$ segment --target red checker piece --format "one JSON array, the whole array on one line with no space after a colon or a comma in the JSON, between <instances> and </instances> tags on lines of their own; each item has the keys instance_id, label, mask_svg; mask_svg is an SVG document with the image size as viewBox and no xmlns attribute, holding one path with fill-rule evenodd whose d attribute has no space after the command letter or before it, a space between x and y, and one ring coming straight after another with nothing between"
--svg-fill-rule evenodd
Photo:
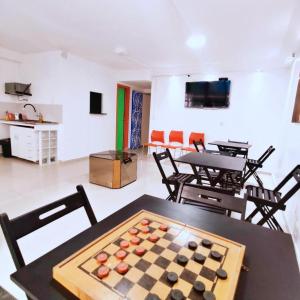
<instances>
[{"instance_id":1,"label":"red checker piece","mask_svg":"<svg viewBox=\"0 0 300 300\"><path fill-rule=\"evenodd\" d=\"M146 250L145 249L141 247L137 247L135 250L135 254L139 256L141 256L145 254Z\"/></svg>"},{"instance_id":2,"label":"red checker piece","mask_svg":"<svg viewBox=\"0 0 300 300\"><path fill-rule=\"evenodd\" d=\"M168 229L168 225L164 224L161 224L159 228L159 229L163 231L167 231Z\"/></svg>"},{"instance_id":3,"label":"red checker piece","mask_svg":"<svg viewBox=\"0 0 300 300\"><path fill-rule=\"evenodd\" d=\"M117 251L115 255L118 259L122 260L127 256L127 252L123 250L118 250L120 251Z\"/></svg>"},{"instance_id":4,"label":"red checker piece","mask_svg":"<svg viewBox=\"0 0 300 300\"><path fill-rule=\"evenodd\" d=\"M149 227L148 226L141 229L141 231L145 234L149 233L150 231Z\"/></svg>"},{"instance_id":5,"label":"red checker piece","mask_svg":"<svg viewBox=\"0 0 300 300\"><path fill-rule=\"evenodd\" d=\"M136 245L140 244L140 240L141 242L140 238L137 237L133 237L130 241L132 244Z\"/></svg>"},{"instance_id":6,"label":"red checker piece","mask_svg":"<svg viewBox=\"0 0 300 300\"><path fill-rule=\"evenodd\" d=\"M135 228L131 228L128 230L129 234L133 235L137 235L138 231L139 230Z\"/></svg>"},{"instance_id":7,"label":"red checker piece","mask_svg":"<svg viewBox=\"0 0 300 300\"><path fill-rule=\"evenodd\" d=\"M97 255L96 260L100 263L105 263L107 261L108 257L109 256L105 253L101 253Z\"/></svg>"},{"instance_id":8,"label":"red checker piece","mask_svg":"<svg viewBox=\"0 0 300 300\"><path fill-rule=\"evenodd\" d=\"M129 242L125 240L124 240L120 242L120 247L123 248L128 248L129 246Z\"/></svg>"},{"instance_id":9,"label":"red checker piece","mask_svg":"<svg viewBox=\"0 0 300 300\"><path fill-rule=\"evenodd\" d=\"M149 239L150 241L155 243L156 242L160 239L159 238L157 235L153 234L152 233L149 237Z\"/></svg>"},{"instance_id":10,"label":"red checker piece","mask_svg":"<svg viewBox=\"0 0 300 300\"><path fill-rule=\"evenodd\" d=\"M150 223L151 222L147 219L143 219L141 222L142 225L149 225Z\"/></svg>"},{"instance_id":11,"label":"red checker piece","mask_svg":"<svg viewBox=\"0 0 300 300\"><path fill-rule=\"evenodd\" d=\"M128 272L127 271L129 270L129 268L128 264L127 264L123 262L119 263L116 267L116 271L120 274L124 274Z\"/></svg>"},{"instance_id":12,"label":"red checker piece","mask_svg":"<svg viewBox=\"0 0 300 300\"><path fill-rule=\"evenodd\" d=\"M97 272L97 276L101 279L107 276L108 276L108 275L110 271L110 269L106 266L102 266L98 268Z\"/></svg>"}]
</instances>

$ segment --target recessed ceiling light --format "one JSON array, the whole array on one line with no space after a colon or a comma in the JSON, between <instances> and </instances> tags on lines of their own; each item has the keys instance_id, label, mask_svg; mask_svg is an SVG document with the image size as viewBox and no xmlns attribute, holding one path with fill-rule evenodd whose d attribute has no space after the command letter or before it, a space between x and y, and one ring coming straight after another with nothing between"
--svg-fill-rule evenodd
<instances>
[{"instance_id":1,"label":"recessed ceiling light","mask_svg":"<svg viewBox=\"0 0 300 300\"><path fill-rule=\"evenodd\" d=\"M114 53L121 56L127 55L127 49L123 47L117 47L114 49Z\"/></svg>"},{"instance_id":2,"label":"recessed ceiling light","mask_svg":"<svg viewBox=\"0 0 300 300\"><path fill-rule=\"evenodd\" d=\"M193 49L197 49L201 48L205 45L206 41L206 37L203 35L191 35L186 41L186 45L191 48Z\"/></svg>"}]
</instances>

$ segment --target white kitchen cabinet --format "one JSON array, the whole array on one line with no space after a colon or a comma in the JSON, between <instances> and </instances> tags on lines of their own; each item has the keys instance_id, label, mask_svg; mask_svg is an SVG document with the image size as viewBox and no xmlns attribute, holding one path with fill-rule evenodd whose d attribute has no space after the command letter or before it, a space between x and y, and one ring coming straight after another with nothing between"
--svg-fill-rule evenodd
<instances>
[{"instance_id":1,"label":"white kitchen cabinet","mask_svg":"<svg viewBox=\"0 0 300 300\"><path fill-rule=\"evenodd\" d=\"M18 126L10 126L10 135L11 139L12 155L17 157L39 163L40 165L45 164L54 163L57 159L57 130L39 126L40 129Z\"/></svg>"}]
</instances>

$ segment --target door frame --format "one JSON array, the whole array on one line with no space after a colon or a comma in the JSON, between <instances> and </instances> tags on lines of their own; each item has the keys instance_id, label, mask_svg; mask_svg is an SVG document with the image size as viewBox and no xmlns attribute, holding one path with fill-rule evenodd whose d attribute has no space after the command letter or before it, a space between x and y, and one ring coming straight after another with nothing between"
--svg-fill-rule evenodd
<instances>
[{"instance_id":1,"label":"door frame","mask_svg":"<svg viewBox=\"0 0 300 300\"><path fill-rule=\"evenodd\" d=\"M122 84L117 83L116 103L116 127L115 134L115 149L117 149L117 136L118 108L118 88L124 88L125 94L124 113L124 120L123 139L123 149L128 149L129 126L129 121L130 93L130 87Z\"/></svg>"}]
</instances>

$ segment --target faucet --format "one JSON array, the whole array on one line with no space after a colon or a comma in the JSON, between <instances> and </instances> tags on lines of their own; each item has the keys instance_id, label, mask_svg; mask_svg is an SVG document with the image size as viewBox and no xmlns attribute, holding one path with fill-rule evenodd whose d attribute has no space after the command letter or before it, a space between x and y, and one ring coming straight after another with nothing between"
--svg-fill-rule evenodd
<instances>
[{"instance_id":1,"label":"faucet","mask_svg":"<svg viewBox=\"0 0 300 300\"><path fill-rule=\"evenodd\" d=\"M22 107L26 108L26 106L31 106L33 108L34 112L36 112L36 108L34 107L35 106L29 103L26 104Z\"/></svg>"}]
</instances>

